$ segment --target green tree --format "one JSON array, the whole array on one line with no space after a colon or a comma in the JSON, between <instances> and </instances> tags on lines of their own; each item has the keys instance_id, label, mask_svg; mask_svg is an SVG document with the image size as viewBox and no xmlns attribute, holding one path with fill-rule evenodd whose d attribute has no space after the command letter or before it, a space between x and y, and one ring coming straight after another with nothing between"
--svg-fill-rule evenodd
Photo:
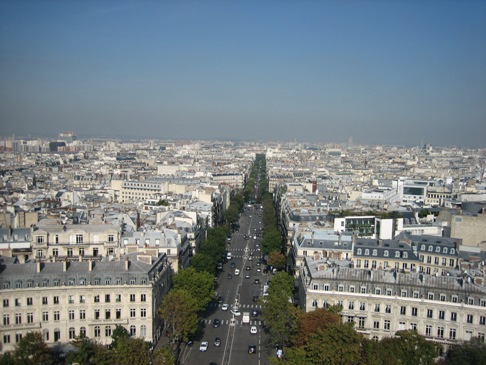
<instances>
[{"instance_id":1,"label":"green tree","mask_svg":"<svg viewBox=\"0 0 486 365\"><path fill-rule=\"evenodd\" d=\"M240 210L237 204L230 204L230 205L226 211L225 214L225 218L227 223L230 224L235 223L238 221L239 217L239 212Z\"/></svg>"},{"instance_id":2,"label":"green tree","mask_svg":"<svg viewBox=\"0 0 486 365\"><path fill-rule=\"evenodd\" d=\"M287 261L286 257L280 252L278 251L273 251L271 252L270 252L267 259L267 263L268 265L272 265L274 268L281 269L285 268Z\"/></svg>"},{"instance_id":3,"label":"green tree","mask_svg":"<svg viewBox=\"0 0 486 365\"><path fill-rule=\"evenodd\" d=\"M118 365L149 365L150 361L149 344L141 338L123 337L123 336L118 338L117 342L117 346L114 350L114 363Z\"/></svg>"},{"instance_id":4,"label":"green tree","mask_svg":"<svg viewBox=\"0 0 486 365\"><path fill-rule=\"evenodd\" d=\"M387 349L387 357L394 357L396 362L405 365L434 365L438 352L438 345L426 339L415 331L411 330L407 330L405 331L397 331L394 338L384 338L381 342L382 347Z\"/></svg>"},{"instance_id":5,"label":"green tree","mask_svg":"<svg viewBox=\"0 0 486 365\"><path fill-rule=\"evenodd\" d=\"M22 364L34 364L32 365L50 364L53 360L47 345L44 341L40 332L28 332L20 341L17 345L14 353L14 357Z\"/></svg>"},{"instance_id":6,"label":"green tree","mask_svg":"<svg viewBox=\"0 0 486 365\"><path fill-rule=\"evenodd\" d=\"M480 338L474 337L469 341L451 346L445 357L446 365L467 365L482 364L486 364L486 345Z\"/></svg>"},{"instance_id":7,"label":"green tree","mask_svg":"<svg viewBox=\"0 0 486 365\"><path fill-rule=\"evenodd\" d=\"M176 360L176 359L171 348L167 346L163 346L152 353L151 359L152 365L171 365L175 364Z\"/></svg>"},{"instance_id":8,"label":"green tree","mask_svg":"<svg viewBox=\"0 0 486 365\"><path fill-rule=\"evenodd\" d=\"M319 329L310 337L304 347L309 361L313 364L320 365L357 365L361 363L361 346L362 336L355 331L352 326L347 323L342 324L338 323L330 326L325 330Z\"/></svg>"},{"instance_id":9,"label":"green tree","mask_svg":"<svg viewBox=\"0 0 486 365\"><path fill-rule=\"evenodd\" d=\"M214 275L216 271L216 267L213 258L203 253L197 253L191 258L190 263L191 267L195 269L196 271L201 272L207 272L213 275Z\"/></svg>"},{"instance_id":10,"label":"green tree","mask_svg":"<svg viewBox=\"0 0 486 365\"><path fill-rule=\"evenodd\" d=\"M198 307L194 298L187 290L181 289L171 289L162 302L158 310L160 316L164 322L164 331L168 333L169 337L173 342L184 341L188 340L189 335L196 333L198 322Z\"/></svg>"},{"instance_id":11,"label":"green tree","mask_svg":"<svg viewBox=\"0 0 486 365\"><path fill-rule=\"evenodd\" d=\"M194 267L189 267L180 271L173 277L174 289L183 289L190 293L195 301L198 312L199 311L203 310L212 299L214 291L214 284L213 275L205 271L199 272Z\"/></svg>"},{"instance_id":12,"label":"green tree","mask_svg":"<svg viewBox=\"0 0 486 365\"><path fill-rule=\"evenodd\" d=\"M83 336L82 337L78 337L70 343L74 346L75 350L67 353L66 358L66 363L78 363L81 365L85 365L94 364L94 360L96 356L97 350L97 345L88 338Z\"/></svg>"},{"instance_id":13,"label":"green tree","mask_svg":"<svg viewBox=\"0 0 486 365\"><path fill-rule=\"evenodd\" d=\"M119 341L124 338L128 338L130 336L126 328L120 325L116 325L115 329L114 329L111 337L112 339L110 346L112 349L116 349L118 345L118 341Z\"/></svg>"},{"instance_id":14,"label":"green tree","mask_svg":"<svg viewBox=\"0 0 486 365\"><path fill-rule=\"evenodd\" d=\"M267 255L273 251L281 251L282 247L282 240L280 232L273 226L268 226L270 227L265 226L263 235L262 240L262 252Z\"/></svg>"}]
</instances>

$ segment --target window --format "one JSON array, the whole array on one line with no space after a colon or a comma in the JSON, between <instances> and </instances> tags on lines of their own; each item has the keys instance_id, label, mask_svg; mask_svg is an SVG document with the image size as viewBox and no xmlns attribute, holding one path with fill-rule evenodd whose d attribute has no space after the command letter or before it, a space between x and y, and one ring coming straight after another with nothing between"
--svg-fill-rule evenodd
<instances>
[{"instance_id":1,"label":"window","mask_svg":"<svg viewBox=\"0 0 486 365\"><path fill-rule=\"evenodd\" d=\"M21 324L22 322L22 317L21 313L16 313L15 316L15 324Z\"/></svg>"},{"instance_id":2,"label":"window","mask_svg":"<svg viewBox=\"0 0 486 365\"><path fill-rule=\"evenodd\" d=\"M141 294L141 301L144 302L146 301L146 294Z\"/></svg>"},{"instance_id":3,"label":"window","mask_svg":"<svg viewBox=\"0 0 486 365\"><path fill-rule=\"evenodd\" d=\"M361 292L362 294L366 293L366 287L361 287Z\"/></svg>"},{"instance_id":4,"label":"window","mask_svg":"<svg viewBox=\"0 0 486 365\"><path fill-rule=\"evenodd\" d=\"M86 311L84 310L80 310L79 313L79 319L81 320L85 320L86 318Z\"/></svg>"},{"instance_id":5,"label":"window","mask_svg":"<svg viewBox=\"0 0 486 365\"><path fill-rule=\"evenodd\" d=\"M69 339L74 339L75 337L75 329L72 327L70 327L68 331L69 335Z\"/></svg>"},{"instance_id":6,"label":"window","mask_svg":"<svg viewBox=\"0 0 486 365\"><path fill-rule=\"evenodd\" d=\"M329 291L329 284L325 284L324 287L324 291ZM146 295L142 294L142 298L143 297ZM144 299L141 301L146 301Z\"/></svg>"},{"instance_id":7,"label":"window","mask_svg":"<svg viewBox=\"0 0 486 365\"><path fill-rule=\"evenodd\" d=\"M130 335L132 336L136 336L136 327L135 325L131 325L130 328Z\"/></svg>"},{"instance_id":8,"label":"window","mask_svg":"<svg viewBox=\"0 0 486 365\"><path fill-rule=\"evenodd\" d=\"M5 307L9 307L9 299L3 299L3 305L4 309Z\"/></svg>"},{"instance_id":9,"label":"window","mask_svg":"<svg viewBox=\"0 0 486 365\"><path fill-rule=\"evenodd\" d=\"M74 304L75 298L74 300L74 295L69 295L68 298L68 303L70 304Z\"/></svg>"},{"instance_id":10,"label":"window","mask_svg":"<svg viewBox=\"0 0 486 365\"><path fill-rule=\"evenodd\" d=\"M389 252L390 251L386 250L384 252L384 257L389 257Z\"/></svg>"},{"instance_id":11,"label":"window","mask_svg":"<svg viewBox=\"0 0 486 365\"><path fill-rule=\"evenodd\" d=\"M467 314L467 323L473 323L473 315L471 314Z\"/></svg>"},{"instance_id":12,"label":"window","mask_svg":"<svg viewBox=\"0 0 486 365\"><path fill-rule=\"evenodd\" d=\"M410 326L411 326L411 330L416 331L417 331L417 323L411 323Z\"/></svg>"},{"instance_id":13,"label":"window","mask_svg":"<svg viewBox=\"0 0 486 365\"><path fill-rule=\"evenodd\" d=\"M388 296L392 296L392 290L391 289L387 289L386 291L386 295Z\"/></svg>"},{"instance_id":14,"label":"window","mask_svg":"<svg viewBox=\"0 0 486 365\"><path fill-rule=\"evenodd\" d=\"M94 337L100 337L100 326L95 326L94 329Z\"/></svg>"},{"instance_id":15,"label":"window","mask_svg":"<svg viewBox=\"0 0 486 365\"><path fill-rule=\"evenodd\" d=\"M479 324L481 325L485 325L486 323L486 317L484 316L480 316L479 319Z\"/></svg>"},{"instance_id":16,"label":"window","mask_svg":"<svg viewBox=\"0 0 486 365\"><path fill-rule=\"evenodd\" d=\"M367 308L366 307L365 302L360 302L360 310L363 311Z\"/></svg>"},{"instance_id":17,"label":"window","mask_svg":"<svg viewBox=\"0 0 486 365\"><path fill-rule=\"evenodd\" d=\"M350 292L353 293L355 292L355 287L354 286L350 286L349 289Z\"/></svg>"},{"instance_id":18,"label":"window","mask_svg":"<svg viewBox=\"0 0 486 365\"><path fill-rule=\"evenodd\" d=\"M10 323L10 318L8 314L4 314L3 317L3 324L4 326L8 326Z\"/></svg>"},{"instance_id":19,"label":"window","mask_svg":"<svg viewBox=\"0 0 486 365\"><path fill-rule=\"evenodd\" d=\"M401 290L401 297L407 297L407 291L405 290Z\"/></svg>"},{"instance_id":20,"label":"window","mask_svg":"<svg viewBox=\"0 0 486 365\"><path fill-rule=\"evenodd\" d=\"M105 319L111 319L111 313L110 309L105 309Z\"/></svg>"},{"instance_id":21,"label":"window","mask_svg":"<svg viewBox=\"0 0 486 365\"><path fill-rule=\"evenodd\" d=\"M451 297L453 303L457 303L458 301L458 296L454 295Z\"/></svg>"},{"instance_id":22,"label":"window","mask_svg":"<svg viewBox=\"0 0 486 365\"><path fill-rule=\"evenodd\" d=\"M380 304L375 304L374 311L376 312L380 312Z\"/></svg>"},{"instance_id":23,"label":"window","mask_svg":"<svg viewBox=\"0 0 486 365\"><path fill-rule=\"evenodd\" d=\"M418 314L418 308L416 307L412 307L411 311L411 315L413 316L417 316Z\"/></svg>"},{"instance_id":24,"label":"window","mask_svg":"<svg viewBox=\"0 0 486 365\"><path fill-rule=\"evenodd\" d=\"M146 317L146 310L147 309L143 308L141 310L141 317L144 318Z\"/></svg>"},{"instance_id":25,"label":"window","mask_svg":"<svg viewBox=\"0 0 486 365\"><path fill-rule=\"evenodd\" d=\"M350 301L348 305L348 309L353 310L354 308L354 301Z\"/></svg>"},{"instance_id":26,"label":"window","mask_svg":"<svg viewBox=\"0 0 486 365\"><path fill-rule=\"evenodd\" d=\"M147 336L146 335L146 325L141 325L140 330L142 338L143 337Z\"/></svg>"},{"instance_id":27,"label":"window","mask_svg":"<svg viewBox=\"0 0 486 365\"><path fill-rule=\"evenodd\" d=\"M54 311L54 321L59 321L60 319L60 311Z\"/></svg>"},{"instance_id":28,"label":"window","mask_svg":"<svg viewBox=\"0 0 486 365\"><path fill-rule=\"evenodd\" d=\"M110 285L111 283L111 278L106 278L105 281L105 285Z\"/></svg>"},{"instance_id":29,"label":"window","mask_svg":"<svg viewBox=\"0 0 486 365\"><path fill-rule=\"evenodd\" d=\"M130 302L135 302L136 300L135 294L130 294Z\"/></svg>"},{"instance_id":30,"label":"window","mask_svg":"<svg viewBox=\"0 0 486 365\"><path fill-rule=\"evenodd\" d=\"M72 248L68 248L67 251L67 255L68 257L72 257L73 255L73 250Z\"/></svg>"},{"instance_id":31,"label":"window","mask_svg":"<svg viewBox=\"0 0 486 365\"><path fill-rule=\"evenodd\" d=\"M136 280L132 278L130 280L130 285L135 285L136 284Z\"/></svg>"},{"instance_id":32,"label":"window","mask_svg":"<svg viewBox=\"0 0 486 365\"><path fill-rule=\"evenodd\" d=\"M68 315L69 320L74 320L75 318L75 311L73 310L69 310Z\"/></svg>"},{"instance_id":33,"label":"window","mask_svg":"<svg viewBox=\"0 0 486 365\"><path fill-rule=\"evenodd\" d=\"M3 343L6 344L10 343L11 339L10 338L10 334L6 333L4 333L3 339Z\"/></svg>"},{"instance_id":34,"label":"window","mask_svg":"<svg viewBox=\"0 0 486 365\"><path fill-rule=\"evenodd\" d=\"M456 336L456 329L454 328L450 328L449 338L452 340L455 340Z\"/></svg>"},{"instance_id":35,"label":"window","mask_svg":"<svg viewBox=\"0 0 486 365\"><path fill-rule=\"evenodd\" d=\"M107 337L111 337L112 333L111 326L106 326L105 329L105 336Z\"/></svg>"},{"instance_id":36,"label":"window","mask_svg":"<svg viewBox=\"0 0 486 365\"><path fill-rule=\"evenodd\" d=\"M105 303L109 303L110 301L110 294L105 294Z\"/></svg>"},{"instance_id":37,"label":"window","mask_svg":"<svg viewBox=\"0 0 486 365\"><path fill-rule=\"evenodd\" d=\"M116 302L121 302L121 294L116 294L115 299Z\"/></svg>"},{"instance_id":38,"label":"window","mask_svg":"<svg viewBox=\"0 0 486 365\"><path fill-rule=\"evenodd\" d=\"M364 329L365 325L366 318L364 317L359 317L358 320L358 326L360 329Z\"/></svg>"},{"instance_id":39,"label":"window","mask_svg":"<svg viewBox=\"0 0 486 365\"><path fill-rule=\"evenodd\" d=\"M94 285L100 285L100 279L99 278L95 278L94 281Z\"/></svg>"},{"instance_id":40,"label":"window","mask_svg":"<svg viewBox=\"0 0 486 365\"><path fill-rule=\"evenodd\" d=\"M379 288L375 288L375 294L377 295L381 295L381 289Z\"/></svg>"},{"instance_id":41,"label":"window","mask_svg":"<svg viewBox=\"0 0 486 365\"><path fill-rule=\"evenodd\" d=\"M33 298L29 297L27 299L27 304L28 306L32 306L33 304Z\"/></svg>"},{"instance_id":42,"label":"window","mask_svg":"<svg viewBox=\"0 0 486 365\"><path fill-rule=\"evenodd\" d=\"M21 306L21 299L17 298L15 300L15 306L17 307Z\"/></svg>"},{"instance_id":43,"label":"window","mask_svg":"<svg viewBox=\"0 0 486 365\"><path fill-rule=\"evenodd\" d=\"M427 318L433 318L433 310L431 309L427 309Z\"/></svg>"},{"instance_id":44,"label":"window","mask_svg":"<svg viewBox=\"0 0 486 365\"><path fill-rule=\"evenodd\" d=\"M318 290L318 284L313 284L313 290Z\"/></svg>"},{"instance_id":45,"label":"window","mask_svg":"<svg viewBox=\"0 0 486 365\"><path fill-rule=\"evenodd\" d=\"M82 244L83 242L83 235L81 234L76 234L76 243L78 244Z\"/></svg>"},{"instance_id":46,"label":"window","mask_svg":"<svg viewBox=\"0 0 486 365\"><path fill-rule=\"evenodd\" d=\"M79 331L80 337L86 337L86 328L84 327L80 327L80 333Z\"/></svg>"},{"instance_id":47,"label":"window","mask_svg":"<svg viewBox=\"0 0 486 365\"><path fill-rule=\"evenodd\" d=\"M132 318L136 317L136 310L132 308L131 310L130 308L130 317Z\"/></svg>"},{"instance_id":48,"label":"window","mask_svg":"<svg viewBox=\"0 0 486 365\"><path fill-rule=\"evenodd\" d=\"M428 300L434 300L434 294L432 293L428 293Z\"/></svg>"},{"instance_id":49,"label":"window","mask_svg":"<svg viewBox=\"0 0 486 365\"><path fill-rule=\"evenodd\" d=\"M86 302L86 298L85 295L80 295L79 299L79 303L84 303Z\"/></svg>"},{"instance_id":50,"label":"window","mask_svg":"<svg viewBox=\"0 0 486 365\"><path fill-rule=\"evenodd\" d=\"M37 244L43 244L44 242L44 237L42 236L37 236L36 239L37 240Z\"/></svg>"},{"instance_id":51,"label":"window","mask_svg":"<svg viewBox=\"0 0 486 365\"><path fill-rule=\"evenodd\" d=\"M387 304L385 309L385 313L391 313L391 305Z\"/></svg>"},{"instance_id":52,"label":"window","mask_svg":"<svg viewBox=\"0 0 486 365\"><path fill-rule=\"evenodd\" d=\"M54 304L59 304L59 296L54 296L53 301L54 299Z\"/></svg>"},{"instance_id":53,"label":"window","mask_svg":"<svg viewBox=\"0 0 486 365\"><path fill-rule=\"evenodd\" d=\"M384 329L386 330L390 330L390 320L384 320Z\"/></svg>"},{"instance_id":54,"label":"window","mask_svg":"<svg viewBox=\"0 0 486 365\"><path fill-rule=\"evenodd\" d=\"M49 314L48 311L44 311L42 314L42 318L43 322L48 322L49 318Z\"/></svg>"},{"instance_id":55,"label":"window","mask_svg":"<svg viewBox=\"0 0 486 365\"><path fill-rule=\"evenodd\" d=\"M426 336L430 337L431 336L432 326L430 325L426 325L426 332L425 330Z\"/></svg>"},{"instance_id":56,"label":"window","mask_svg":"<svg viewBox=\"0 0 486 365\"><path fill-rule=\"evenodd\" d=\"M406 306L401 306L400 310L400 314L402 315L406 315Z\"/></svg>"},{"instance_id":57,"label":"window","mask_svg":"<svg viewBox=\"0 0 486 365\"><path fill-rule=\"evenodd\" d=\"M100 301L100 296L99 295L95 295L94 297L94 301L95 303L99 303Z\"/></svg>"},{"instance_id":58,"label":"window","mask_svg":"<svg viewBox=\"0 0 486 365\"><path fill-rule=\"evenodd\" d=\"M451 321L457 321L457 313L455 312L451 312Z\"/></svg>"},{"instance_id":59,"label":"window","mask_svg":"<svg viewBox=\"0 0 486 365\"><path fill-rule=\"evenodd\" d=\"M467 298L467 304L472 305L474 304L474 298Z\"/></svg>"},{"instance_id":60,"label":"window","mask_svg":"<svg viewBox=\"0 0 486 365\"><path fill-rule=\"evenodd\" d=\"M16 342L19 343L22 339L22 334L20 333L16 333Z\"/></svg>"},{"instance_id":61,"label":"window","mask_svg":"<svg viewBox=\"0 0 486 365\"><path fill-rule=\"evenodd\" d=\"M338 291L341 292L345 291L344 290L344 286L343 285L339 285L338 287Z\"/></svg>"},{"instance_id":62,"label":"window","mask_svg":"<svg viewBox=\"0 0 486 365\"><path fill-rule=\"evenodd\" d=\"M380 322L378 321L374 321L373 324L373 328L375 329L379 329L380 327Z\"/></svg>"},{"instance_id":63,"label":"window","mask_svg":"<svg viewBox=\"0 0 486 365\"><path fill-rule=\"evenodd\" d=\"M108 237L108 242L114 242L114 235L113 234L109 234Z\"/></svg>"},{"instance_id":64,"label":"window","mask_svg":"<svg viewBox=\"0 0 486 365\"><path fill-rule=\"evenodd\" d=\"M439 326L437 329L437 337L439 338L443 338L444 334L444 327Z\"/></svg>"},{"instance_id":65,"label":"window","mask_svg":"<svg viewBox=\"0 0 486 365\"><path fill-rule=\"evenodd\" d=\"M116 309L116 319L121 319L121 309Z\"/></svg>"}]
</instances>

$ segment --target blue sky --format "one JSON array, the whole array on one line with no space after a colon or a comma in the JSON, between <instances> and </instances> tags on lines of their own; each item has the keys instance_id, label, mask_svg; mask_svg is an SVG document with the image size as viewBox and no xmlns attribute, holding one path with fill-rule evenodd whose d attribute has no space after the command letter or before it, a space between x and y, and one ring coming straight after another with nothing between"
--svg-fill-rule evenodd
<instances>
[{"instance_id":1,"label":"blue sky","mask_svg":"<svg viewBox=\"0 0 486 365\"><path fill-rule=\"evenodd\" d=\"M80 137L94 136L175 139L215 139L320 142L344 143L351 136L356 144L418 145L422 142L437 145L486 147L486 1L249 1L52 1L0 0L0 136L55 136L60 132L73 130Z\"/></svg>"}]
</instances>

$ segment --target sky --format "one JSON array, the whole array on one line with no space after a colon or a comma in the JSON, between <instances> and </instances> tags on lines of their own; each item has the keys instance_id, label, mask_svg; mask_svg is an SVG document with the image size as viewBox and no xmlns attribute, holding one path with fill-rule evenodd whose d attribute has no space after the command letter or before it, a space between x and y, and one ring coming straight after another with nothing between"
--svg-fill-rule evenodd
<instances>
[{"instance_id":1,"label":"sky","mask_svg":"<svg viewBox=\"0 0 486 365\"><path fill-rule=\"evenodd\" d=\"M61 132L72 131L79 137L288 141L316 143L346 143L351 136L354 144L419 145L426 143L438 146L486 147L486 1L418 0L399 1L361 0L324 1L312 0L171 1L167 0L114 1L102 0L0 0L0 136L55 137Z\"/></svg>"}]
</instances>

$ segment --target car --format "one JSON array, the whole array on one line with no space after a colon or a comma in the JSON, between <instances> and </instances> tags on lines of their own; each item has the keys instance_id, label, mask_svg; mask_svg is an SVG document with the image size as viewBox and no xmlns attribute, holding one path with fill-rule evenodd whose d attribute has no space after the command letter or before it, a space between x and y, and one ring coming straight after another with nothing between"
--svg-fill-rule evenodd
<instances>
[{"instance_id":1,"label":"car","mask_svg":"<svg viewBox=\"0 0 486 365\"><path fill-rule=\"evenodd\" d=\"M235 317L241 316L241 312L237 309L234 309L230 311Z\"/></svg>"},{"instance_id":2,"label":"car","mask_svg":"<svg viewBox=\"0 0 486 365\"><path fill-rule=\"evenodd\" d=\"M217 268L217 270L222 270L223 268L223 264L222 263L218 263Z\"/></svg>"},{"instance_id":3,"label":"car","mask_svg":"<svg viewBox=\"0 0 486 365\"><path fill-rule=\"evenodd\" d=\"M235 262L231 262L230 265L231 268L235 268L236 265Z\"/></svg>"},{"instance_id":4,"label":"car","mask_svg":"<svg viewBox=\"0 0 486 365\"><path fill-rule=\"evenodd\" d=\"M251 334L257 334L257 327L255 326L251 326L250 331Z\"/></svg>"},{"instance_id":5,"label":"car","mask_svg":"<svg viewBox=\"0 0 486 365\"><path fill-rule=\"evenodd\" d=\"M224 300L222 296L219 296L217 302L220 304L222 304Z\"/></svg>"},{"instance_id":6,"label":"car","mask_svg":"<svg viewBox=\"0 0 486 365\"><path fill-rule=\"evenodd\" d=\"M224 311L228 310L229 306L227 303L225 303L221 305L223 306L220 308Z\"/></svg>"},{"instance_id":7,"label":"car","mask_svg":"<svg viewBox=\"0 0 486 365\"><path fill-rule=\"evenodd\" d=\"M248 348L248 353L251 354L256 354L256 345L249 345Z\"/></svg>"},{"instance_id":8,"label":"car","mask_svg":"<svg viewBox=\"0 0 486 365\"><path fill-rule=\"evenodd\" d=\"M247 279L251 278L250 277L250 274L246 274L245 277Z\"/></svg>"},{"instance_id":9,"label":"car","mask_svg":"<svg viewBox=\"0 0 486 365\"><path fill-rule=\"evenodd\" d=\"M232 279L232 274L230 273L228 273L227 277L228 279Z\"/></svg>"},{"instance_id":10,"label":"car","mask_svg":"<svg viewBox=\"0 0 486 365\"><path fill-rule=\"evenodd\" d=\"M256 265L257 266L259 267L261 264L260 262L257 262Z\"/></svg>"},{"instance_id":11,"label":"car","mask_svg":"<svg viewBox=\"0 0 486 365\"><path fill-rule=\"evenodd\" d=\"M213 322L213 327L216 328L220 327L221 323L222 322L218 319L214 319Z\"/></svg>"},{"instance_id":12,"label":"car","mask_svg":"<svg viewBox=\"0 0 486 365\"><path fill-rule=\"evenodd\" d=\"M254 281L254 284L259 284L260 282L258 278L257 277Z\"/></svg>"},{"instance_id":13,"label":"car","mask_svg":"<svg viewBox=\"0 0 486 365\"><path fill-rule=\"evenodd\" d=\"M259 297L258 295L254 295L253 298L253 302L257 302Z\"/></svg>"},{"instance_id":14,"label":"car","mask_svg":"<svg viewBox=\"0 0 486 365\"><path fill-rule=\"evenodd\" d=\"M261 268L259 267L257 267L256 271L259 272L261 272Z\"/></svg>"},{"instance_id":15,"label":"car","mask_svg":"<svg viewBox=\"0 0 486 365\"><path fill-rule=\"evenodd\" d=\"M221 339L218 337L216 337L214 341L214 346L218 347L221 346ZM256 330L256 327L255 328Z\"/></svg>"},{"instance_id":16,"label":"car","mask_svg":"<svg viewBox=\"0 0 486 365\"><path fill-rule=\"evenodd\" d=\"M249 257L249 261L252 261L253 260L253 256L250 255Z\"/></svg>"},{"instance_id":17,"label":"car","mask_svg":"<svg viewBox=\"0 0 486 365\"><path fill-rule=\"evenodd\" d=\"M255 241L257 239L256 235L254 235L253 238Z\"/></svg>"},{"instance_id":18,"label":"car","mask_svg":"<svg viewBox=\"0 0 486 365\"><path fill-rule=\"evenodd\" d=\"M258 315L258 310L254 310L256 309L252 310L252 315L253 317L257 317Z\"/></svg>"},{"instance_id":19,"label":"car","mask_svg":"<svg viewBox=\"0 0 486 365\"><path fill-rule=\"evenodd\" d=\"M251 270L251 266L246 266L246 270L248 271Z\"/></svg>"},{"instance_id":20,"label":"car","mask_svg":"<svg viewBox=\"0 0 486 365\"><path fill-rule=\"evenodd\" d=\"M234 274L237 275L241 274L240 273L239 269L235 269L235 270Z\"/></svg>"},{"instance_id":21,"label":"car","mask_svg":"<svg viewBox=\"0 0 486 365\"><path fill-rule=\"evenodd\" d=\"M199 349L199 351L204 352L206 352L208 348L209 344L207 341L202 341L204 342L201 342Z\"/></svg>"}]
</instances>

